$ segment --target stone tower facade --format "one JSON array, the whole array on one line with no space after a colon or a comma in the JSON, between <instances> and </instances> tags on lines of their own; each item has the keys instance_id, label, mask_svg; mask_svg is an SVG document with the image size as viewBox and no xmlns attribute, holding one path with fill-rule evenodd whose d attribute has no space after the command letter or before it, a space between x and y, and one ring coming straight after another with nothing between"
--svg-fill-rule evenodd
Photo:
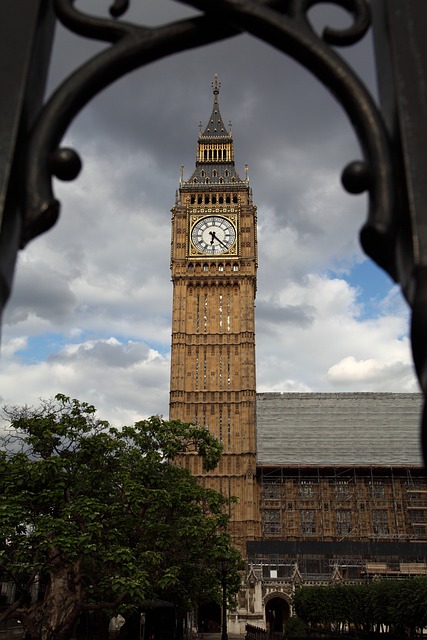
<instances>
[{"instance_id":1,"label":"stone tower facade","mask_svg":"<svg viewBox=\"0 0 427 640\"><path fill-rule=\"evenodd\" d=\"M181 177L175 205L172 209L171 267L173 287L172 339L170 395L170 418L204 425L223 443L224 451L220 465L212 472L203 472L200 457L189 454L181 462L207 486L222 492L227 497L235 496L238 503L231 506L231 531L235 544L244 551L245 541L260 537L259 497L257 493L255 404L256 400L254 305L256 290L257 257L256 213L248 178L241 179L235 168L233 139L221 116L218 99L220 85L216 75L212 87L214 98L212 113L204 131L199 133L195 170L187 181Z\"/></svg>"}]
</instances>

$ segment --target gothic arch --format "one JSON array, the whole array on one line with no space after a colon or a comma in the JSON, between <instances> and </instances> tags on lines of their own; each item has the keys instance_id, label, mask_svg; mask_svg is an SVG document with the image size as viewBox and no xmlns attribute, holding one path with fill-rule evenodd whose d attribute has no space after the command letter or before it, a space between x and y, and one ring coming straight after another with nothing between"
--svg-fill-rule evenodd
<instances>
[{"instance_id":1,"label":"gothic arch","mask_svg":"<svg viewBox=\"0 0 427 640\"><path fill-rule=\"evenodd\" d=\"M291 603L289 595L279 591L275 591L268 594L264 597L264 604L266 628L271 633L283 633L285 629L285 622L292 616Z\"/></svg>"}]
</instances>

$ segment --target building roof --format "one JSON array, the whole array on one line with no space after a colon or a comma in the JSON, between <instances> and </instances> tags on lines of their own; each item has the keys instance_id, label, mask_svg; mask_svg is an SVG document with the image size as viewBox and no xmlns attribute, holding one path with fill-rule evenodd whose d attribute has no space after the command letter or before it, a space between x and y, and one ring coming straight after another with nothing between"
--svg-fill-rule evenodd
<instances>
[{"instance_id":1,"label":"building roof","mask_svg":"<svg viewBox=\"0 0 427 640\"><path fill-rule=\"evenodd\" d=\"M257 393L257 465L265 466L423 466L419 434L419 426L422 401L422 394L396 393Z\"/></svg>"}]
</instances>

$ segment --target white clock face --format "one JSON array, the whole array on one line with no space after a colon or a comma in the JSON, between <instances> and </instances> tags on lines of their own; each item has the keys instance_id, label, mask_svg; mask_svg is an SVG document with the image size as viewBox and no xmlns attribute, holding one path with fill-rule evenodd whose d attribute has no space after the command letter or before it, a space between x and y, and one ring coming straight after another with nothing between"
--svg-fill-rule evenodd
<instances>
[{"instance_id":1,"label":"white clock face","mask_svg":"<svg viewBox=\"0 0 427 640\"><path fill-rule=\"evenodd\" d=\"M228 252L235 242L236 238L236 231L234 225L226 218L219 216L207 216L196 222L191 231L191 240L193 245L200 251L206 254L216 255Z\"/></svg>"}]
</instances>

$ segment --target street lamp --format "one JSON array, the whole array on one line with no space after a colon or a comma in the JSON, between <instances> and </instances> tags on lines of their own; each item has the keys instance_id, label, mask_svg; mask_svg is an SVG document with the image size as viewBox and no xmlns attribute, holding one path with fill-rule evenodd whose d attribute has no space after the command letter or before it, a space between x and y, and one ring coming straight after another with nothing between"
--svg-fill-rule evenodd
<instances>
[{"instance_id":1,"label":"street lamp","mask_svg":"<svg viewBox=\"0 0 427 640\"><path fill-rule=\"evenodd\" d=\"M227 561L221 561L221 576L222 598L222 627L221 640L228 640L227 625L227 582L226 578L227 578L228 565Z\"/></svg>"}]
</instances>

